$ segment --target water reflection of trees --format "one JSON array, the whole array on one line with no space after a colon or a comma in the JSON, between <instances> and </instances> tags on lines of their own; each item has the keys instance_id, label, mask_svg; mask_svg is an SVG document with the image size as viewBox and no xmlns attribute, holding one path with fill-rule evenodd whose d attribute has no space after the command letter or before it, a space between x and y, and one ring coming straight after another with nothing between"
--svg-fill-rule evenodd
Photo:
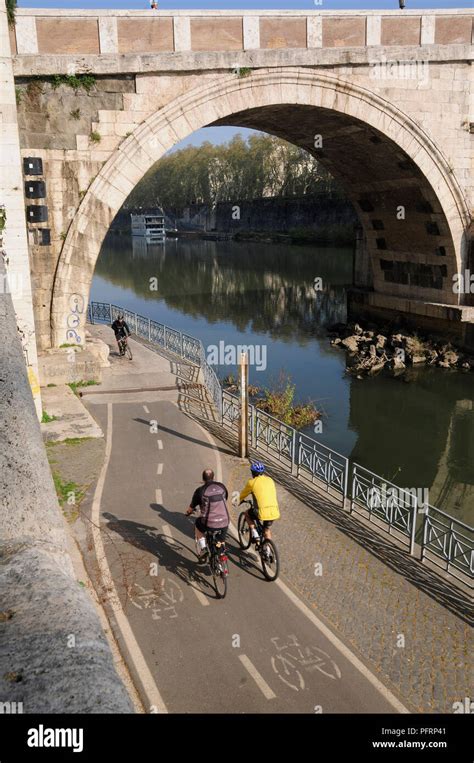
<instances>
[{"instance_id":1,"label":"water reflection of trees","mask_svg":"<svg viewBox=\"0 0 474 763\"><path fill-rule=\"evenodd\" d=\"M304 344L306 339L322 331L325 325L346 319L346 287L352 276L352 252L348 249L332 249L272 244L199 241L168 241L165 246L148 246L141 240L110 235L104 243L96 269L97 274L116 285L130 289L146 300L162 299L169 306L195 318L205 318L209 323L230 322L240 331L264 333L284 341L297 341ZM323 290L315 292L313 284L316 276L322 278ZM150 278L158 280L158 291L149 291Z\"/></svg>"},{"instance_id":2,"label":"water reflection of trees","mask_svg":"<svg viewBox=\"0 0 474 763\"><path fill-rule=\"evenodd\" d=\"M431 503L466 522L473 523L474 489L474 405L472 398L472 382L469 374L443 372L438 369L413 369L405 379L380 378L351 383L349 426L359 434L356 444L350 456L355 462L370 466L371 470L404 487L429 487Z\"/></svg>"}]
</instances>

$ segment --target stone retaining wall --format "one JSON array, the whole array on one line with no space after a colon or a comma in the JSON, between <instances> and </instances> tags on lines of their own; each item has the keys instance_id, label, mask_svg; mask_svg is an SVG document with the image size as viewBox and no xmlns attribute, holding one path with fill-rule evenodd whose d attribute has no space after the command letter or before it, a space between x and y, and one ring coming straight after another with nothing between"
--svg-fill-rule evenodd
<instances>
[{"instance_id":1,"label":"stone retaining wall","mask_svg":"<svg viewBox=\"0 0 474 763\"><path fill-rule=\"evenodd\" d=\"M0 297L0 336L1 358L0 383L0 655L0 702L4 712L17 712L20 702L24 713L96 713L101 712L120 713L133 712L133 707L126 690L115 671L111 652L92 602L76 578L68 549L67 529L59 508L27 377L22 349L17 335L16 320L10 295L3 293ZM0 257L0 277L4 274Z\"/></svg>"}]
</instances>

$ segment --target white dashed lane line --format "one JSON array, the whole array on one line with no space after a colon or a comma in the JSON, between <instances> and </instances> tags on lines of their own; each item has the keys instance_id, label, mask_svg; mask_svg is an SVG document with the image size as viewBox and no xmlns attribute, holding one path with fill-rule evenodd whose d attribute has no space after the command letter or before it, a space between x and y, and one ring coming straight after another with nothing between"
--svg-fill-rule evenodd
<instances>
[{"instance_id":1,"label":"white dashed lane line","mask_svg":"<svg viewBox=\"0 0 474 763\"><path fill-rule=\"evenodd\" d=\"M150 412L147 406L145 405L143 405L143 410L144 408L145 413L149 414Z\"/></svg>"},{"instance_id":2,"label":"white dashed lane line","mask_svg":"<svg viewBox=\"0 0 474 763\"><path fill-rule=\"evenodd\" d=\"M268 700L275 699L276 695L266 682L250 660L246 655L239 655L239 659L250 675L253 679L264 696Z\"/></svg>"},{"instance_id":3,"label":"white dashed lane line","mask_svg":"<svg viewBox=\"0 0 474 763\"><path fill-rule=\"evenodd\" d=\"M162 498L162 490L160 489L156 489L155 494L155 500L156 504L161 505L163 505Z\"/></svg>"},{"instance_id":4,"label":"white dashed lane line","mask_svg":"<svg viewBox=\"0 0 474 763\"><path fill-rule=\"evenodd\" d=\"M163 463L158 463L157 468L157 475L161 475L163 471Z\"/></svg>"},{"instance_id":5,"label":"white dashed lane line","mask_svg":"<svg viewBox=\"0 0 474 763\"><path fill-rule=\"evenodd\" d=\"M163 448L163 444L162 440L157 440L157 445L159 450L162 450Z\"/></svg>"}]
</instances>

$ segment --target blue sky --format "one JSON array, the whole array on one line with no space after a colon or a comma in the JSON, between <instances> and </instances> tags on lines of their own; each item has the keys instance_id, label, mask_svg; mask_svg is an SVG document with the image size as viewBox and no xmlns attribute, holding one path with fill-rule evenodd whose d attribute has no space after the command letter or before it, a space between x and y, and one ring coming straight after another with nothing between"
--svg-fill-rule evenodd
<instances>
[{"instance_id":1,"label":"blue sky","mask_svg":"<svg viewBox=\"0 0 474 763\"><path fill-rule=\"evenodd\" d=\"M207 9L233 9L268 10L273 9L300 10L323 10L327 11L339 9L398 9L398 0L323 0L322 5L315 5L313 0L158 0L159 8L163 10L172 9L194 10ZM85 9L104 8L127 9L149 9L149 0L19 0L18 7L57 8L78 8ZM471 8L473 4L472 0L406 0L406 9L455 8Z\"/></svg>"}]
</instances>

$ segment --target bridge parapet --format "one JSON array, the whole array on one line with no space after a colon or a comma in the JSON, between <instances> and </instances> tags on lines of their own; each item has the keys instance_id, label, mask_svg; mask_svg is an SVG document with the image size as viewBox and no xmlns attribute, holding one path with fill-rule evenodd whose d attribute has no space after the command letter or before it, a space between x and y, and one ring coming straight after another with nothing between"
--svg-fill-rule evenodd
<instances>
[{"instance_id":1,"label":"bridge parapet","mask_svg":"<svg viewBox=\"0 0 474 763\"><path fill-rule=\"evenodd\" d=\"M222 51L234 53L253 50L298 49L321 50L383 47L394 48L409 46L416 49L423 46L470 45L473 33L473 14L469 9L425 11L414 10L394 11L217 11L166 11L18 9L15 29L11 31L12 52L18 56L149 54L190 52L197 53Z\"/></svg>"}]
</instances>

